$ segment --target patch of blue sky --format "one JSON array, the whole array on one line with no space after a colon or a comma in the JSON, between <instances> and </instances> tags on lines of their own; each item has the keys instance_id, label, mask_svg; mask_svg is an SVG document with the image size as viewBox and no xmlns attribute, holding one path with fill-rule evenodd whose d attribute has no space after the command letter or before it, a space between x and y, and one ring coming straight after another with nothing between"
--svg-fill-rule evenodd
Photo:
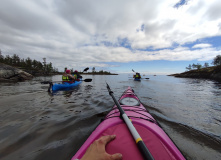
<instances>
[{"instance_id":1,"label":"patch of blue sky","mask_svg":"<svg viewBox=\"0 0 221 160\"><path fill-rule=\"evenodd\" d=\"M107 47L112 46L114 46L114 44L108 41L102 41L101 43Z\"/></svg>"},{"instance_id":2,"label":"patch of blue sky","mask_svg":"<svg viewBox=\"0 0 221 160\"><path fill-rule=\"evenodd\" d=\"M113 43L109 41L103 41L100 43L107 47L113 46L114 47L124 47L130 49L131 49L131 45L128 39L126 38L118 38L116 43Z\"/></svg>"},{"instance_id":3,"label":"patch of blue sky","mask_svg":"<svg viewBox=\"0 0 221 160\"><path fill-rule=\"evenodd\" d=\"M145 27L143 23L141 26L141 29L139 30L144 31L144 27Z\"/></svg>"},{"instance_id":4,"label":"patch of blue sky","mask_svg":"<svg viewBox=\"0 0 221 160\"><path fill-rule=\"evenodd\" d=\"M140 26L141 27L135 30L138 32L142 31L143 32L145 28L145 25L143 24Z\"/></svg>"},{"instance_id":5,"label":"patch of blue sky","mask_svg":"<svg viewBox=\"0 0 221 160\"><path fill-rule=\"evenodd\" d=\"M179 44L174 42L171 47L159 48L155 49L157 48L150 47L143 49L137 49L140 51L155 51L168 50L166 49L171 50L172 50L178 47L179 45Z\"/></svg>"},{"instance_id":6,"label":"patch of blue sky","mask_svg":"<svg viewBox=\"0 0 221 160\"><path fill-rule=\"evenodd\" d=\"M219 49L221 49L221 36L213 36L215 37L210 37L199 39L193 42L189 42L182 45L178 44L179 43L174 42L171 47L161 48L148 47L143 49L135 49L138 51L159 51L164 50L166 49L171 50L175 49L180 46L189 48L189 50L195 50L199 48L193 48L194 45L205 43L203 44L209 44L213 47ZM117 43L113 43L109 41L102 41L101 43L106 46L109 47L111 46L116 47L123 47L127 48L131 50L135 50L131 48L131 44L127 38L118 38L117 41ZM99 46L101 44L97 43L93 45ZM86 44L83 46L88 46L91 44Z\"/></svg>"},{"instance_id":7,"label":"patch of blue sky","mask_svg":"<svg viewBox=\"0 0 221 160\"><path fill-rule=\"evenodd\" d=\"M181 0L173 6L175 7L173 8L179 8L181 6L186 4L187 2L187 0Z\"/></svg>"},{"instance_id":8,"label":"patch of blue sky","mask_svg":"<svg viewBox=\"0 0 221 160\"><path fill-rule=\"evenodd\" d=\"M184 44L184 45L181 46L183 47L187 47L191 50L194 50L198 48L192 48L193 46L197 44L201 44L204 43L209 44L213 47L219 49L221 48L221 36L213 36L215 37L210 37L199 39L193 42Z\"/></svg>"},{"instance_id":9,"label":"patch of blue sky","mask_svg":"<svg viewBox=\"0 0 221 160\"><path fill-rule=\"evenodd\" d=\"M197 40L193 42L189 42L182 45L178 44L179 43L174 42L171 47L161 48L157 48L157 49L151 46L152 47L148 47L143 49L136 49L139 51L157 51L164 50L166 49L171 50L175 49L180 46L182 47L186 47L190 49L188 50L196 50L199 48L194 48L192 47L198 44L210 44L212 48L213 47L219 50L221 49L221 36L216 36L212 37L208 37L200 39L197 39ZM126 38L124 39L122 39L121 43L119 44L123 47L131 49L131 48L130 44Z\"/></svg>"},{"instance_id":10,"label":"patch of blue sky","mask_svg":"<svg viewBox=\"0 0 221 160\"><path fill-rule=\"evenodd\" d=\"M175 61L159 60L155 60L153 61L148 61L130 62L125 63L115 62L109 62L105 64L107 64L111 66L112 67L108 67L108 70L115 71L119 73L133 73L132 70L132 68L135 72L139 72L142 74L166 74L181 73L186 71L186 67L193 64L201 64L203 67L206 62L209 63L209 66L212 66L211 61L199 61L195 60L189 61Z\"/></svg>"},{"instance_id":11,"label":"patch of blue sky","mask_svg":"<svg viewBox=\"0 0 221 160\"><path fill-rule=\"evenodd\" d=\"M221 36L214 36L216 37L211 37L205 38L200 40L201 43L208 43L212 45L213 47L217 48L221 48Z\"/></svg>"},{"instance_id":12,"label":"patch of blue sky","mask_svg":"<svg viewBox=\"0 0 221 160\"><path fill-rule=\"evenodd\" d=\"M131 44L127 38L118 38L118 42L119 46L124 47L130 49L131 49Z\"/></svg>"},{"instance_id":13,"label":"patch of blue sky","mask_svg":"<svg viewBox=\"0 0 221 160\"><path fill-rule=\"evenodd\" d=\"M221 49L221 36L213 36L215 37L210 37L199 39L197 39L197 40L193 42L189 42L182 45L179 44L175 42L173 44L171 47L164 48L154 49L153 47L149 47L145 49L139 49L142 51L158 51L167 49L172 50L180 46L182 47L186 47L190 49L191 50L195 50L199 48L194 48L192 47L198 44L210 44L212 48L213 47L217 49Z\"/></svg>"}]
</instances>

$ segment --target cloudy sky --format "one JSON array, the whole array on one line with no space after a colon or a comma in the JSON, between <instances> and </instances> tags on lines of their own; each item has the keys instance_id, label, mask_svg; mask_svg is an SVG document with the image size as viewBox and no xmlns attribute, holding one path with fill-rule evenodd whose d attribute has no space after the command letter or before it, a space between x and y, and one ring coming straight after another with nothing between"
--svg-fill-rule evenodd
<instances>
[{"instance_id":1,"label":"cloudy sky","mask_svg":"<svg viewBox=\"0 0 221 160\"><path fill-rule=\"evenodd\" d=\"M41 61L45 57L48 62L52 62L53 66L62 71L64 67L82 70L86 67L95 67L96 70L105 70L118 73L125 72L129 72L133 69L142 73L159 74L177 73L185 71L185 69L189 64L198 63L204 64L206 62L211 63L214 57L221 54L221 0L134 0L34 0L0 0L0 48L3 55L11 55L16 54L23 59L28 57Z\"/></svg>"}]
</instances>

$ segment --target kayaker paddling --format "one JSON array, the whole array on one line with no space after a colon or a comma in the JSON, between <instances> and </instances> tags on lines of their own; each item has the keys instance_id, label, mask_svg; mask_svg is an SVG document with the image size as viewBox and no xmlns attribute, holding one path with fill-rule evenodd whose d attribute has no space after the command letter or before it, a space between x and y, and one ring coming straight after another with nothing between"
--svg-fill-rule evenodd
<instances>
[{"instance_id":1,"label":"kayaker paddling","mask_svg":"<svg viewBox=\"0 0 221 160\"><path fill-rule=\"evenodd\" d=\"M141 80L141 76L140 73L136 72L135 76L134 74L133 77L135 81L140 81ZM133 69L131 70L134 72L135 72Z\"/></svg>"},{"instance_id":2,"label":"kayaker paddling","mask_svg":"<svg viewBox=\"0 0 221 160\"><path fill-rule=\"evenodd\" d=\"M71 83L74 83L76 79L74 75L73 77L71 74L71 71L67 69L63 75L62 76L62 80L63 84L65 82Z\"/></svg>"},{"instance_id":3,"label":"kayaker paddling","mask_svg":"<svg viewBox=\"0 0 221 160\"><path fill-rule=\"evenodd\" d=\"M133 77L135 80L140 80L141 78L140 73L136 72L135 76L134 74Z\"/></svg>"},{"instance_id":4,"label":"kayaker paddling","mask_svg":"<svg viewBox=\"0 0 221 160\"><path fill-rule=\"evenodd\" d=\"M77 81L78 80L83 77L77 72L79 71L75 70L73 75Z\"/></svg>"},{"instance_id":5,"label":"kayaker paddling","mask_svg":"<svg viewBox=\"0 0 221 160\"><path fill-rule=\"evenodd\" d=\"M82 79L82 76L79 75L79 72L77 76L78 79L76 79L72 74L71 76L71 71L66 68L65 67L65 72L62 76L62 81L43 81L40 83L45 84L49 84L48 92L60 90L65 90L70 89L77 86L82 82L90 82L93 80L91 79ZM83 72L87 71L90 68L86 67L88 68L85 68ZM60 83L61 82L63 83Z\"/></svg>"}]
</instances>

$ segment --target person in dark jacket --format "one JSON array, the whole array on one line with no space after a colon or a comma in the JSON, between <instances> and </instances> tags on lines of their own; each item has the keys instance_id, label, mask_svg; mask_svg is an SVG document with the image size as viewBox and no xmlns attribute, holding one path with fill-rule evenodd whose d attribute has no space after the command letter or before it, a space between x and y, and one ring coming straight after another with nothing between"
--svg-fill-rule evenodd
<instances>
[{"instance_id":1,"label":"person in dark jacket","mask_svg":"<svg viewBox=\"0 0 221 160\"><path fill-rule=\"evenodd\" d=\"M77 81L81 80L79 79L83 77L77 72L79 71L75 70L73 74L74 74L75 80L79 80Z\"/></svg>"}]
</instances>

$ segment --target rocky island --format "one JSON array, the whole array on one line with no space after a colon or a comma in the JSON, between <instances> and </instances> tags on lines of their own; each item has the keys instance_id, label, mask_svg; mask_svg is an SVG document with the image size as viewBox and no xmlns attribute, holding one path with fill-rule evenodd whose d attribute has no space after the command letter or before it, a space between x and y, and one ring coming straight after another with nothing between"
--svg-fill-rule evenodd
<instances>
[{"instance_id":1,"label":"rocky island","mask_svg":"<svg viewBox=\"0 0 221 160\"><path fill-rule=\"evenodd\" d=\"M219 82L221 82L221 65L217 65L219 66L215 66L204 68L192 70L181 73L169 75L170 76L172 76L184 78L191 78L208 79L215 80Z\"/></svg>"}]
</instances>

